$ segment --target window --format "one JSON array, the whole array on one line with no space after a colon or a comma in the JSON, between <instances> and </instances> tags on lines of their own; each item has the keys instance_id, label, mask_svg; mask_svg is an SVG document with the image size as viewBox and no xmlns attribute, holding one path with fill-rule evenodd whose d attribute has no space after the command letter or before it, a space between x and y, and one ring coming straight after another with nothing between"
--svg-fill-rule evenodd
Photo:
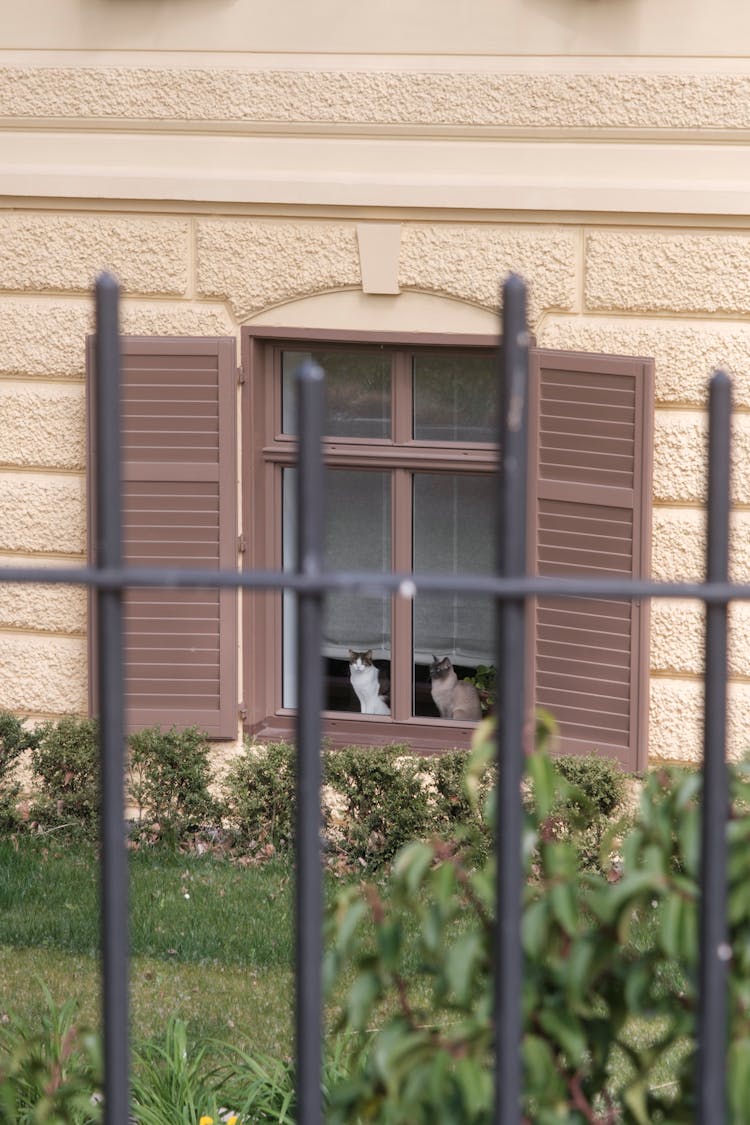
<instances>
[{"instance_id":1,"label":"window","mask_svg":"<svg viewBox=\"0 0 750 1125\"><path fill-rule=\"evenodd\" d=\"M308 356L326 369L328 391L324 446L326 469L326 564L334 569L489 573L493 566L492 532L495 466L495 356L492 339L408 338L264 329L246 329L246 417L250 434L242 472L251 489L247 519L252 543L247 565L293 567L295 556L295 411L292 375ZM532 431L529 564L538 574L645 574L647 569L650 483L651 367L649 361L533 350L530 426ZM333 741L404 741L425 748L467 743L472 724L441 719L430 694L429 665L447 655L462 678L495 661L494 610L487 598L418 594L415 601L372 595L336 594L327 599L323 644L326 681L326 732ZM644 756L647 673L647 607L614 600L604 604L580 599L575 604L541 599L529 611L529 675L535 703L553 710L561 722L564 750L604 752L633 766ZM296 700L293 596L252 595L245 620L247 698L252 700L251 729L273 736L291 733ZM370 653L389 709L365 710L349 679L349 650Z\"/></svg>"},{"instance_id":2,"label":"window","mask_svg":"<svg viewBox=\"0 0 750 1125\"><path fill-rule=\"evenodd\" d=\"M492 568L491 524L493 474L495 467L495 353L488 339L460 348L421 342L270 339L254 334L248 398L256 442L245 471L253 486L255 513L251 565L292 568L296 557L295 490L296 427L294 374L305 358L312 358L327 371L327 387L324 453L326 468L326 565L338 569L460 574L470 568ZM327 597L323 641L328 729L344 738L369 736L389 741L402 736L418 743L438 743L463 736L443 728L468 725L441 719L431 696L429 670L433 658L449 657L459 676L472 675L479 664L494 663L493 611L487 600L455 595L418 595L414 601L375 592L366 596L345 592ZM282 722L296 706L295 597L255 597L252 632L265 638L264 675L254 679L253 697L267 700L261 723ZM366 653L377 670L380 699L373 711L368 695L360 699L350 680L350 652Z\"/></svg>"}]
</instances>

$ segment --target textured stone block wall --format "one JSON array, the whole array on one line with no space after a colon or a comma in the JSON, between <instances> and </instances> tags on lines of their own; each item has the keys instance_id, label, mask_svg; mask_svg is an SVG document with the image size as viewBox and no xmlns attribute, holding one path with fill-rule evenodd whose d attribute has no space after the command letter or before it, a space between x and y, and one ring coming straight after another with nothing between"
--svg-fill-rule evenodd
<instances>
[{"instance_id":1,"label":"textured stone block wall","mask_svg":"<svg viewBox=\"0 0 750 1125\"><path fill-rule=\"evenodd\" d=\"M127 296L123 312L123 331L147 334L227 334L236 329L223 304L189 301L192 225L185 217L39 212L31 210L0 213L0 565L82 563L86 556L85 427L85 337L93 328L90 288L97 271L107 268L119 277ZM80 589L35 585L0 585L0 705L37 718L87 712L86 643L87 597Z\"/></svg>"},{"instance_id":2,"label":"textured stone block wall","mask_svg":"<svg viewBox=\"0 0 750 1125\"><path fill-rule=\"evenodd\" d=\"M123 331L142 334L238 334L242 322L301 298L362 289L356 219L323 217L102 212L81 203L77 208L8 210L0 213L0 564L81 562L86 552L84 343L93 323L89 288L99 267L114 270L124 286ZM542 346L655 357L657 406L654 466L653 572L660 579L700 577L704 531L706 382L712 368L725 365L736 380L733 571L737 578L750 579L750 234L743 229L677 228L670 220L641 227L631 220L564 221L540 214L527 221L461 222L409 217L401 222L398 283L402 293L426 293L486 310L494 310L499 276L514 268L529 280L532 326ZM80 591L47 587L0 587L0 704L39 717L86 709L86 599ZM702 610L692 604L657 603L652 610L651 759L696 758L700 755ZM738 756L750 743L750 615L743 605L733 612L732 752Z\"/></svg>"},{"instance_id":3,"label":"textured stone block wall","mask_svg":"<svg viewBox=\"0 0 750 1125\"><path fill-rule=\"evenodd\" d=\"M653 575L660 580L701 579L704 570L705 520L702 508L706 492L707 426L705 411L708 376L717 366L728 370L734 379L732 577L746 583L750 576L750 331L746 322L750 307L750 239L746 231L599 227L582 231L582 301L578 316L546 316L540 331L541 342L552 347L652 356L656 364L656 407L654 462ZM650 759L698 759L701 755L703 643L703 609L698 604L657 601L652 606ZM731 640L730 745L732 755L741 756L750 746L750 607L740 603L733 607Z\"/></svg>"}]
</instances>

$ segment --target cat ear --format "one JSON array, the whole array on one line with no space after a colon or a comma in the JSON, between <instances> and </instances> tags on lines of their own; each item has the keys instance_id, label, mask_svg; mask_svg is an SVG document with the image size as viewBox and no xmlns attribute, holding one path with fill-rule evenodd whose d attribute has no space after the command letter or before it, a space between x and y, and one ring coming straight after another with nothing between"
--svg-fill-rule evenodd
<instances>
[{"instance_id":1,"label":"cat ear","mask_svg":"<svg viewBox=\"0 0 750 1125\"><path fill-rule=\"evenodd\" d=\"M432 657L433 663L438 663L438 659L433 652Z\"/></svg>"},{"instance_id":2,"label":"cat ear","mask_svg":"<svg viewBox=\"0 0 750 1125\"><path fill-rule=\"evenodd\" d=\"M349 651L349 656L350 662L354 660L356 656L355 651L350 648L348 651Z\"/></svg>"},{"instance_id":3,"label":"cat ear","mask_svg":"<svg viewBox=\"0 0 750 1125\"><path fill-rule=\"evenodd\" d=\"M372 660L373 654L372 648L371 650L367 650L365 654L364 654L366 659Z\"/></svg>"}]
</instances>

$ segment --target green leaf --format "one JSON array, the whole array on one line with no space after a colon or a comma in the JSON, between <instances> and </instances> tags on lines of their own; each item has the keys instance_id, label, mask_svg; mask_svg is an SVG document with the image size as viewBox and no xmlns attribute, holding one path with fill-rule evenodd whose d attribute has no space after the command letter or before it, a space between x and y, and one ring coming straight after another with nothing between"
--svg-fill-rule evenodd
<instances>
[{"instance_id":1,"label":"green leaf","mask_svg":"<svg viewBox=\"0 0 750 1125\"><path fill-rule=\"evenodd\" d=\"M680 955L681 934L684 905L683 901L678 895L668 894L662 901L659 916L659 939L661 947L669 957L677 959Z\"/></svg>"},{"instance_id":2,"label":"green leaf","mask_svg":"<svg viewBox=\"0 0 750 1125\"><path fill-rule=\"evenodd\" d=\"M567 882L554 884L550 891L550 900L553 914L568 935L572 936L577 932L579 923L575 887L574 883Z\"/></svg>"},{"instance_id":3,"label":"green leaf","mask_svg":"<svg viewBox=\"0 0 750 1125\"><path fill-rule=\"evenodd\" d=\"M527 761L527 771L532 782L536 815L543 821L549 814L555 802L557 794L557 778L550 758L540 753L535 753L528 756Z\"/></svg>"},{"instance_id":4,"label":"green leaf","mask_svg":"<svg viewBox=\"0 0 750 1125\"><path fill-rule=\"evenodd\" d=\"M559 1046L566 1056L569 1065L575 1068L580 1066L586 1052L586 1041L580 1021L569 1011L564 1012L549 1008L544 1008L538 1014L538 1023Z\"/></svg>"},{"instance_id":5,"label":"green leaf","mask_svg":"<svg viewBox=\"0 0 750 1125\"><path fill-rule=\"evenodd\" d=\"M660 898L665 887L665 879L660 875L655 875L650 872L637 871L627 875L619 882L608 887L603 895L597 901L598 912L603 921L616 923L621 913L625 919L620 919L620 923L625 925L624 931L619 935L621 941L627 938L627 930L633 910L646 904L650 906L651 900Z\"/></svg>"},{"instance_id":6,"label":"green leaf","mask_svg":"<svg viewBox=\"0 0 750 1125\"><path fill-rule=\"evenodd\" d=\"M740 1122L746 1120L747 1115L750 1104L750 1039L744 1038L731 1044L728 1055L728 1097L733 1121Z\"/></svg>"},{"instance_id":7,"label":"green leaf","mask_svg":"<svg viewBox=\"0 0 750 1125\"><path fill-rule=\"evenodd\" d=\"M487 1114L492 1103L493 1085L490 1069L484 1062L472 1057L466 1057L458 1060L455 1072L457 1082L462 1094L463 1107L465 1111L465 1119L472 1121L481 1114Z\"/></svg>"},{"instance_id":8,"label":"green leaf","mask_svg":"<svg viewBox=\"0 0 750 1125\"><path fill-rule=\"evenodd\" d=\"M405 847L396 858L393 869L397 878L403 879L408 893L415 894L422 883L434 860L434 847L422 842L415 842Z\"/></svg>"},{"instance_id":9,"label":"green leaf","mask_svg":"<svg viewBox=\"0 0 750 1125\"><path fill-rule=\"evenodd\" d=\"M436 901L445 911L451 905L456 907L457 903L452 901L456 894L456 879L454 865L450 862L442 862L433 873L432 887Z\"/></svg>"},{"instance_id":10,"label":"green leaf","mask_svg":"<svg viewBox=\"0 0 750 1125\"><path fill-rule=\"evenodd\" d=\"M576 851L573 845L566 841L554 840L545 842L540 846L540 852L544 874L548 880L572 881L578 877L578 859Z\"/></svg>"},{"instance_id":11,"label":"green leaf","mask_svg":"<svg viewBox=\"0 0 750 1125\"><path fill-rule=\"evenodd\" d=\"M360 923L368 913L368 908L364 899L360 897L354 900L340 902L340 909L336 921L336 943L339 949L343 951L348 949Z\"/></svg>"},{"instance_id":12,"label":"green leaf","mask_svg":"<svg viewBox=\"0 0 750 1125\"><path fill-rule=\"evenodd\" d=\"M649 1005L651 988L653 981L653 972L651 966L642 962L633 962L628 967L628 971L625 977L625 1000L628 1010L635 1015Z\"/></svg>"},{"instance_id":13,"label":"green leaf","mask_svg":"<svg viewBox=\"0 0 750 1125\"><path fill-rule=\"evenodd\" d=\"M635 1081L626 1087L623 1093L623 1099L638 1125L650 1125L650 1119L647 1106L647 1100L648 1088L646 1078L638 1077Z\"/></svg>"},{"instance_id":14,"label":"green leaf","mask_svg":"<svg viewBox=\"0 0 750 1125\"><path fill-rule=\"evenodd\" d=\"M548 1090L563 1086L555 1064L554 1055L548 1042L540 1036L528 1034L523 1038L522 1049L523 1062L527 1073L528 1086L532 1090Z\"/></svg>"},{"instance_id":15,"label":"green leaf","mask_svg":"<svg viewBox=\"0 0 750 1125\"><path fill-rule=\"evenodd\" d=\"M431 902L423 915L421 931L423 945L428 953L434 955L440 952L443 944L444 929L441 914Z\"/></svg>"},{"instance_id":16,"label":"green leaf","mask_svg":"<svg viewBox=\"0 0 750 1125\"><path fill-rule=\"evenodd\" d=\"M471 997L473 980L477 968L483 957L483 943L481 937L478 933L470 933L459 938L447 953L445 969L448 984L456 1002L460 1005L466 1005Z\"/></svg>"},{"instance_id":17,"label":"green leaf","mask_svg":"<svg viewBox=\"0 0 750 1125\"><path fill-rule=\"evenodd\" d=\"M573 943L568 956L564 981L568 1003L577 1006L584 1002L591 982L592 969L594 954L594 945L592 940L587 938L580 938Z\"/></svg>"},{"instance_id":18,"label":"green leaf","mask_svg":"<svg viewBox=\"0 0 750 1125\"><path fill-rule=\"evenodd\" d=\"M524 953L531 958L536 958L542 955L548 944L550 913L550 905L547 897L541 897L524 910L521 923L521 934Z\"/></svg>"},{"instance_id":19,"label":"green leaf","mask_svg":"<svg viewBox=\"0 0 750 1125\"><path fill-rule=\"evenodd\" d=\"M391 972L395 971L398 966L402 950L403 928L399 920L394 920L380 924L377 928L377 943L378 953L384 967Z\"/></svg>"},{"instance_id":20,"label":"green leaf","mask_svg":"<svg viewBox=\"0 0 750 1125\"><path fill-rule=\"evenodd\" d=\"M371 970L360 973L349 991L346 1002L346 1012L349 1025L358 1030L364 1029L369 1019L373 1007L380 997L381 991L381 983L379 975Z\"/></svg>"}]
</instances>

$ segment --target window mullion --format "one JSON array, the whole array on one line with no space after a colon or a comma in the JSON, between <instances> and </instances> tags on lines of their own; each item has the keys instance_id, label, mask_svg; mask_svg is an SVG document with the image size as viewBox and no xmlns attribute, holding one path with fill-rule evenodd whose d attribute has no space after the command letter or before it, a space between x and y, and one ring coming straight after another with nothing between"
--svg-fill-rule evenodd
<instances>
[{"instance_id":1,"label":"window mullion","mask_svg":"<svg viewBox=\"0 0 750 1125\"><path fill-rule=\"evenodd\" d=\"M392 428L393 440L396 445L402 445L413 440L413 394L412 357L410 353L404 352L395 352L393 359Z\"/></svg>"},{"instance_id":2,"label":"window mullion","mask_svg":"<svg viewBox=\"0 0 750 1125\"><path fill-rule=\"evenodd\" d=\"M393 719L404 721L412 718L413 711L412 612L412 601L394 595L392 609L391 710ZM393 519L392 536L394 569L401 574L412 570L412 473L400 466L393 471ZM405 351L397 351L393 358L393 406L392 429L394 445L402 446L412 441L413 394L412 355Z\"/></svg>"},{"instance_id":3,"label":"window mullion","mask_svg":"<svg viewBox=\"0 0 750 1125\"><path fill-rule=\"evenodd\" d=\"M392 610L391 710L393 719L404 721L412 718L413 708L412 615L412 600L394 595ZM393 474L393 524L392 533L394 569L401 574L412 570L412 473L405 469L396 469Z\"/></svg>"}]
</instances>

